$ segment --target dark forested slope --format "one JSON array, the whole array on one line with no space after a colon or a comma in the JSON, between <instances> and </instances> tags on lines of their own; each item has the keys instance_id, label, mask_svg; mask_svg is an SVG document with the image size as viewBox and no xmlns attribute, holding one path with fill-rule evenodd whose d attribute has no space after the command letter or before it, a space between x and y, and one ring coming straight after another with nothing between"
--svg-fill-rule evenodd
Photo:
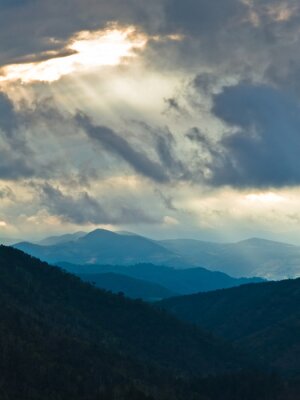
<instances>
[{"instance_id":1,"label":"dark forested slope","mask_svg":"<svg viewBox=\"0 0 300 400\"><path fill-rule=\"evenodd\" d=\"M102 291L55 267L51 267L17 250L0 246L0 398L4 400L19 399L107 399L146 399L148 395L156 399L170 398L175 399L182 397L176 383L178 377L185 377L236 370L241 364L240 359L231 348L206 333L177 321L175 318L140 301L134 301Z\"/></svg>"},{"instance_id":2,"label":"dark forested slope","mask_svg":"<svg viewBox=\"0 0 300 400\"><path fill-rule=\"evenodd\" d=\"M137 299L142 299L146 301L157 301L161 299L173 297L178 294L171 291L159 284L146 281L147 280L137 279L133 278L126 275L107 272L109 273L97 274L79 274L78 276L84 281L90 282L97 287L103 289L110 291L114 293L122 293L126 296L130 298Z\"/></svg>"},{"instance_id":3,"label":"dark forested slope","mask_svg":"<svg viewBox=\"0 0 300 400\"><path fill-rule=\"evenodd\" d=\"M181 319L195 323L234 342L270 365L285 373L300 375L300 279L277 282L272 282L257 284L245 285L235 288L200 294L168 299L161 302L160 306L171 312Z\"/></svg>"}]
</instances>

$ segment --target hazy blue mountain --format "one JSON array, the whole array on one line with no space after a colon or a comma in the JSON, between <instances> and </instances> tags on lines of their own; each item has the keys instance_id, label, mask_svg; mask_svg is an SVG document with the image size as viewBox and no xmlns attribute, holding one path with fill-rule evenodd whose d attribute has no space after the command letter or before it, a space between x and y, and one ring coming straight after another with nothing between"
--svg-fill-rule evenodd
<instances>
[{"instance_id":1,"label":"hazy blue mountain","mask_svg":"<svg viewBox=\"0 0 300 400\"><path fill-rule=\"evenodd\" d=\"M288 244L255 238L235 243L216 243L185 239L180 239L157 241L129 232L112 232L107 230L99 229L87 234L80 232L74 234L48 238L37 244L25 242L16 244L15 247L50 263L67 262L75 264L130 265L141 263L149 263L159 265L164 265L184 269L203 267L212 271L220 271L237 278L258 276L273 280L300 277L300 247Z\"/></svg>"},{"instance_id":2,"label":"hazy blue mountain","mask_svg":"<svg viewBox=\"0 0 300 400\"><path fill-rule=\"evenodd\" d=\"M300 375L300 279L276 282L271 282L241 286L236 288L163 300L159 305L182 319L196 324L232 341L254 355L259 359L286 373Z\"/></svg>"},{"instance_id":3,"label":"hazy blue mountain","mask_svg":"<svg viewBox=\"0 0 300 400\"><path fill-rule=\"evenodd\" d=\"M78 264L105 264L128 265L143 262L150 262L156 264L172 263L175 266L183 264L182 257L178 256L154 241L141 236L136 235L120 234L106 230L98 229L94 231L76 239L68 242L55 244L50 246L40 245L26 242L18 243L14 247L19 249L44 261L55 263L62 261Z\"/></svg>"},{"instance_id":4,"label":"hazy blue mountain","mask_svg":"<svg viewBox=\"0 0 300 400\"><path fill-rule=\"evenodd\" d=\"M262 282L261 278L233 278L223 273L209 271L203 268L178 269L150 264L139 264L131 266L126 266L84 265L80 266L67 263L59 263L59 265L68 271L80 275L86 275L91 274L95 277L98 273L100 280L103 273L112 273L125 275L129 277L150 282L161 285L165 288L172 292L180 294L189 294L231 287L253 282Z\"/></svg>"},{"instance_id":5,"label":"hazy blue mountain","mask_svg":"<svg viewBox=\"0 0 300 400\"><path fill-rule=\"evenodd\" d=\"M141 236L137 234L129 231L117 231L116 233L123 235L134 236Z\"/></svg>"},{"instance_id":6,"label":"hazy blue mountain","mask_svg":"<svg viewBox=\"0 0 300 400\"><path fill-rule=\"evenodd\" d=\"M142 299L148 301L157 301L161 299L168 298L176 295L176 293L169 290L159 284L145 281L146 280L137 279L124 275L115 273L111 273L95 274L92 273L88 274L77 274L83 280L91 283L98 287L103 289L108 290L114 293L118 293L122 292L125 296L136 299Z\"/></svg>"},{"instance_id":7,"label":"hazy blue mountain","mask_svg":"<svg viewBox=\"0 0 300 400\"><path fill-rule=\"evenodd\" d=\"M66 234L58 236L51 236L44 239L36 243L36 244L46 246L50 246L58 244L61 244L73 241L75 241L81 237L85 236L88 233L79 231L80 232L78 232L71 234Z\"/></svg>"},{"instance_id":8,"label":"hazy blue mountain","mask_svg":"<svg viewBox=\"0 0 300 400\"><path fill-rule=\"evenodd\" d=\"M197 240L181 239L159 241L159 243L169 250L181 256L192 265L200 265L208 269L221 271L235 277L247 276L245 277L258 276L265 277L266 279L275 280L290 278L295 278L300 276L300 247L288 244L255 238L235 243L217 243L205 242Z\"/></svg>"}]
</instances>

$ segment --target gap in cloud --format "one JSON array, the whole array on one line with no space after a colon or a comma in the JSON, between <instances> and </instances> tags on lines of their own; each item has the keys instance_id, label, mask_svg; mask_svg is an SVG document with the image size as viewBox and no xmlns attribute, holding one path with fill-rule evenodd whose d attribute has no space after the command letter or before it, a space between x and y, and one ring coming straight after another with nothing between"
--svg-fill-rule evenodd
<instances>
[{"instance_id":1,"label":"gap in cloud","mask_svg":"<svg viewBox=\"0 0 300 400\"><path fill-rule=\"evenodd\" d=\"M104 30L92 31L82 31L77 33L70 39L68 44L64 50L64 54L61 56L54 55L47 60L8 65L4 67L0 70L0 82L19 81L23 83L28 83L36 81L51 82L58 80L63 76L78 72L82 72L104 66L115 66L127 60L136 56L136 50L144 48L148 39L146 35L137 31L134 26L120 27L112 25Z\"/></svg>"}]
</instances>

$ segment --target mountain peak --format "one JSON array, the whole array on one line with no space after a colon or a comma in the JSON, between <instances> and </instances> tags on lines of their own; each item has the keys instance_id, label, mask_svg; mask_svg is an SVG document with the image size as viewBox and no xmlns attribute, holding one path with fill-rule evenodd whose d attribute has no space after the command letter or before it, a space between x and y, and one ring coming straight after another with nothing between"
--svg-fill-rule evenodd
<instances>
[{"instance_id":1,"label":"mountain peak","mask_svg":"<svg viewBox=\"0 0 300 400\"><path fill-rule=\"evenodd\" d=\"M252 237L238 242L235 244L253 245L251 246L264 245L272 245L272 246L277 244L278 245L285 246L294 247L294 245L282 242L270 240L270 239L259 238L257 237Z\"/></svg>"},{"instance_id":2,"label":"mountain peak","mask_svg":"<svg viewBox=\"0 0 300 400\"><path fill-rule=\"evenodd\" d=\"M117 235L118 234L114 232L109 230L103 229L98 228L86 234L83 238L84 239L100 238L107 237L113 237Z\"/></svg>"}]
</instances>

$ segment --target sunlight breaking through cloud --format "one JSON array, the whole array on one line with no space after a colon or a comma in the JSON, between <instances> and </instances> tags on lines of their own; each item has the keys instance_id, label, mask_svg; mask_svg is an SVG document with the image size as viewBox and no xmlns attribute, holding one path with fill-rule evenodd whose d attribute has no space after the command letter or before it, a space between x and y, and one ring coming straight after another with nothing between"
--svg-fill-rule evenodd
<instances>
[{"instance_id":1,"label":"sunlight breaking through cloud","mask_svg":"<svg viewBox=\"0 0 300 400\"><path fill-rule=\"evenodd\" d=\"M285 200L285 198L284 197L272 192L268 192L264 193L261 193L249 194L245 196L246 200L250 201L254 203L265 203L270 204L279 203Z\"/></svg>"},{"instance_id":2,"label":"sunlight breaking through cloud","mask_svg":"<svg viewBox=\"0 0 300 400\"><path fill-rule=\"evenodd\" d=\"M68 55L49 59L44 61L10 65L3 67L0 71L0 82L14 81L19 80L24 83L28 83L38 81L52 82L58 80L63 76L71 74L75 72L83 72L90 69L103 66L115 66L119 64L126 58L132 58L136 56L135 50L143 48L147 42L147 36L137 32L134 27L128 27L124 29L118 28L107 29L93 32L87 31L83 31L76 34L71 38L66 50L72 53Z\"/></svg>"}]
</instances>

